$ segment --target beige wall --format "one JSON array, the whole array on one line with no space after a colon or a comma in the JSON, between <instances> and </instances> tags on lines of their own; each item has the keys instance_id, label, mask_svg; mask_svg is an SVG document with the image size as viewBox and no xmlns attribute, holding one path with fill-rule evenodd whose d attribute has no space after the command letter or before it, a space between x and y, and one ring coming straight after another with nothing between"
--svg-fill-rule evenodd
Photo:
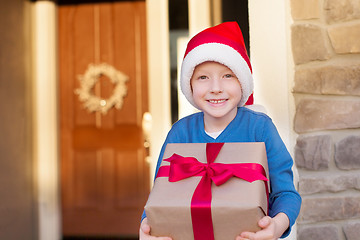
<instances>
[{"instance_id":1,"label":"beige wall","mask_svg":"<svg viewBox=\"0 0 360 240\"><path fill-rule=\"evenodd\" d=\"M0 131L1 135L0 140L0 194L1 198L0 205L0 239L36 239L37 235L37 223L33 175L32 140L32 109L31 92L30 51L30 3L22 0L2 0L0 10L0 111L1 109Z\"/></svg>"},{"instance_id":2,"label":"beige wall","mask_svg":"<svg viewBox=\"0 0 360 240\"><path fill-rule=\"evenodd\" d=\"M291 153L293 145L291 139L292 133L292 121L291 112L293 107L291 100L291 95L289 89L292 80L290 75L293 64L292 59L288 57L291 53L288 28L292 20L287 13L288 11L287 1L279 0L268 1L258 0L250 0L249 5L250 45L250 53L254 79L254 103L263 105L266 109L268 114L273 120L282 138Z\"/></svg>"},{"instance_id":3,"label":"beige wall","mask_svg":"<svg viewBox=\"0 0 360 240\"><path fill-rule=\"evenodd\" d=\"M282 139L291 155L294 155L294 147L296 139L296 134L293 129L293 116L295 109L291 88L293 84L293 68L294 66L292 58L290 36L290 26L292 22L290 11L290 6L288 1L278 0L267 1L261 0L249 0L249 16L250 38L250 56L253 69L254 85L254 102L265 107L267 113L272 119L277 128ZM286 239L292 240L296 239L297 226L295 224L290 235ZM297 186L297 170L294 166L295 184Z\"/></svg>"}]
</instances>

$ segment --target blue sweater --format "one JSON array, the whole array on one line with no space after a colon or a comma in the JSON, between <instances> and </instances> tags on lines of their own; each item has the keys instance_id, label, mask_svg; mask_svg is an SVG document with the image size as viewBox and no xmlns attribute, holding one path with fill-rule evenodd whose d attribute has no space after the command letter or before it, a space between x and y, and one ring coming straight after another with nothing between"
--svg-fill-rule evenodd
<instances>
[{"instance_id":1,"label":"blue sweater","mask_svg":"<svg viewBox=\"0 0 360 240\"><path fill-rule=\"evenodd\" d=\"M290 228L284 233L282 237L286 237L290 232L291 227L295 222L300 210L301 202L301 197L295 189L293 182L293 174L292 169L293 161L278 133L271 119L263 113L255 112L244 107L239 108L236 116L218 137L214 139L205 133L204 124L204 114L201 112L193 114L182 119L175 123L169 132L161 150L157 164L155 177L162 160L165 148L168 143L199 143L222 142L263 142L265 143L268 162L270 182L269 211L269 216L273 217L281 212L285 213L288 217L290 221ZM142 218L146 216L144 211Z\"/></svg>"}]
</instances>

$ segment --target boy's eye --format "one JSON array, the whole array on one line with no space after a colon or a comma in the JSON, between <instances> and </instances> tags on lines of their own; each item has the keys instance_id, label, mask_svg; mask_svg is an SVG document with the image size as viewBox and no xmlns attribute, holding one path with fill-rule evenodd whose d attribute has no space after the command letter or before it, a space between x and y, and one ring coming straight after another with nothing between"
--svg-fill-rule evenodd
<instances>
[{"instance_id":1,"label":"boy's eye","mask_svg":"<svg viewBox=\"0 0 360 240\"><path fill-rule=\"evenodd\" d=\"M204 74L203 76L198 76L200 77L198 78L203 80L207 78Z\"/></svg>"},{"instance_id":2,"label":"boy's eye","mask_svg":"<svg viewBox=\"0 0 360 240\"><path fill-rule=\"evenodd\" d=\"M227 74L223 76L226 78L232 78L234 76L231 74Z\"/></svg>"}]
</instances>

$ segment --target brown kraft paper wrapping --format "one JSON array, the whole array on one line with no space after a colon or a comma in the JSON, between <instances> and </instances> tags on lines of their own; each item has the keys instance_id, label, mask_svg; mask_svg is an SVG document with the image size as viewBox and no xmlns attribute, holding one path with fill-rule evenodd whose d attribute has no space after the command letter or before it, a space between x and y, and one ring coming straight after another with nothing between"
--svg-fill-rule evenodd
<instances>
[{"instance_id":1,"label":"brown kraft paper wrapping","mask_svg":"<svg viewBox=\"0 0 360 240\"><path fill-rule=\"evenodd\" d=\"M266 193L264 182L259 180L251 183L241 179L233 177L219 187L212 183L212 194L211 209L215 240L226 240L235 239L237 235L244 231L251 231L255 232L261 229L257 225L258 220L266 215L268 206ZM152 236L168 236L175 240L194 240L191 213L191 200L195 189L200 181L201 176L195 176L176 182L169 182L167 177L157 177L145 208ZM249 143L225 143L215 161L219 163L260 163L264 168L268 177L268 167L265 146L263 142L253 142ZM178 144L168 144L165 150L163 159L169 158L175 153L184 157L194 157L202 163L206 163L206 143L180 143ZM170 165L170 162L162 161L161 166Z\"/></svg>"}]
</instances>

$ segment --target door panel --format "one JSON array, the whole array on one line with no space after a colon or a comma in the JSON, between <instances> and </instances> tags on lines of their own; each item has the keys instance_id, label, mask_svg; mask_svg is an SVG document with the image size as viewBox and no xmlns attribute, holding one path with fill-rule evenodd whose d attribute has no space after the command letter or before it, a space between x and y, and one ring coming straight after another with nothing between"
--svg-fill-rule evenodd
<instances>
[{"instance_id":1,"label":"door panel","mask_svg":"<svg viewBox=\"0 0 360 240\"><path fill-rule=\"evenodd\" d=\"M110 236L137 235L141 213L149 192L149 167L145 160L146 152L141 124L143 114L148 111L146 47L145 1L123 1L118 2L64 5L59 5L59 64L61 152L61 184L63 232L64 236L85 235ZM105 114L98 112L89 112L74 91L80 87L79 76L83 76L90 64L98 65L105 62L129 77L126 83L127 92L121 109L112 108ZM100 75L91 91L92 95L107 99L113 94L115 85L106 75Z\"/></svg>"}]
</instances>

